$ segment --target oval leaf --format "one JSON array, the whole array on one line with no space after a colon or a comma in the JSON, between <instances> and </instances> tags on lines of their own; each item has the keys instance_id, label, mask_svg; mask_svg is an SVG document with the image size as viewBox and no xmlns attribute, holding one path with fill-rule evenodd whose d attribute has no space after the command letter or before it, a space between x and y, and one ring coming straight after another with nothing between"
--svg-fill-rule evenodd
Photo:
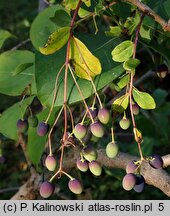
<instances>
[{"instance_id":1,"label":"oval leaf","mask_svg":"<svg viewBox=\"0 0 170 216\"><path fill-rule=\"evenodd\" d=\"M39 49L42 54L47 55L55 53L57 51L63 47L67 42L69 38L70 27L64 27L62 28L61 28L50 35L47 42L44 47L40 47Z\"/></svg>"},{"instance_id":2,"label":"oval leaf","mask_svg":"<svg viewBox=\"0 0 170 216\"><path fill-rule=\"evenodd\" d=\"M114 111L122 113L123 112L127 109L129 102L129 94L126 94L122 96L117 99L113 102L113 109Z\"/></svg>"},{"instance_id":3,"label":"oval leaf","mask_svg":"<svg viewBox=\"0 0 170 216\"><path fill-rule=\"evenodd\" d=\"M34 63L33 63L29 62L31 63L26 63L18 65L17 67L12 73L13 76L17 75L21 73L28 68L34 65Z\"/></svg>"},{"instance_id":4,"label":"oval leaf","mask_svg":"<svg viewBox=\"0 0 170 216\"><path fill-rule=\"evenodd\" d=\"M128 41L125 41L115 47L112 52L112 59L117 62L123 62L127 60L131 57L133 53L134 45L132 41L126 40Z\"/></svg>"},{"instance_id":5,"label":"oval leaf","mask_svg":"<svg viewBox=\"0 0 170 216\"><path fill-rule=\"evenodd\" d=\"M101 73L101 64L98 58L94 56L82 42L78 39L74 37L71 43L70 57L74 66L74 69L77 76L84 79L89 80L90 80L90 77L93 78L97 75Z\"/></svg>"},{"instance_id":6,"label":"oval leaf","mask_svg":"<svg viewBox=\"0 0 170 216\"><path fill-rule=\"evenodd\" d=\"M134 71L136 67L140 64L140 60L131 58L127 60L123 63L123 67L125 70Z\"/></svg>"},{"instance_id":7,"label":"oval leaf","mask_svg":"<svg viewBox=\"0 0 170 216\"><path fill-rule=\"evenodd\" d=\"M0 30L0 49L2 47L4 43L8 38L13 37L13 36L9 31L5 30Z\"/></svg>"},{"instance_id":8,"label":"oval leaf","mask_svg":"<svg viewBox=\"0 0 170 216\"><path fill-rule=\"evenodd\" d=\"M141 108L146 109L155 109L156 105L154 100L152 96L149 94L145 92L138 91L137 89L133 89L133 97L135 101Z\"/></svg>"}]
</instances>

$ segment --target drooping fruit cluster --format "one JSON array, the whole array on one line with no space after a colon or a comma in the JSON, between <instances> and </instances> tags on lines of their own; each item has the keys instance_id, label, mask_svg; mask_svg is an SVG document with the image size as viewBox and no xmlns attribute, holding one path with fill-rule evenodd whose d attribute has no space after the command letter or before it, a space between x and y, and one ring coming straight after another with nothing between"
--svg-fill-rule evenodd
<instances>
[{"instance_id":1,"label":"drooping fruit cluster","mask_svg":"<svg viewBox=\"0 0 170 216\"><path fill-rule=\"evenodd\" d=\"M25 119L19 119L17 122L17 128L19 132L24 133L28 130L28 121Z\"/></svg>"},{"instance_id":2,"label":"drooping fruit cluster","mask_svg":"<svg viewBox=\"0 0 170 216\"><path fill-rule=\"evenodd\" d=\"M128 191L132 190L133 189L137 192L142 192L144 189L145 184L145 180L143 176L140 174L139 170L140 166L140 162L134 160L132 161L131 161L127 164L126 169L126 173L127 173L124 177L122 183L123 188Z\"/></svg>"},{"instance_id":3,"label":"drooping fruit cluster","mask_svg":"<svg viewBox=\"0 0 170 216\"><path fill-rule=\"evenodd\" d=\"M40 136L44 136L48 133L49 129L49 124L48 124L44 122L40 122L38 125L37 130L37 134Z\"/></svg>"},{"instance_id":4,"label":"drooping fruit cluster","mask_svg":"<svg viewBox=\"0 0 170 216\"><path fill-rule=\"evenodd\" d=\"M128 129L130 125L130 121L127 117L123 117L119 122L120 127L124 130L127 130Z\"/></svg>"},{"instance_id":5,"label":"drooping fruit cluster","mask_svg":"<svg viewBox=\"0 0 170 216\"><path fill-rule=\"evenodd\" d=\"M80 171L85 172L89 169L93 175L98 176L100 176L102 172L102 168L98 162L96 161L97 157L97 153L95 149L91 146L93 145L89 145L85 147L84 147L81 154L81 158L78 158L76 163L77 167Z\"/></svg>"},{"instance_id":6,"label":"drooping fruit cluster","mask_svg":"<svg viewBox=\"0 0 170 216\"><path fill-rule=\"evenodd\" d=\"M103 137L104 133L104 128L102 124L106 125L109 121L110 119L110 115L109 111L105 108L100 108L97 113L97 108L90 107L88 110L87 115L90 120L92 116L93 121L90 125L90 130L93 135L98 138L99 138ZM86 126L82 123L78 123L75 127L73 132L74 132L75 137L81 140L82 139L84 138L87 132L87 126ZM90 111L91 115L89 113Z\"/></svg>"}]
</instances>

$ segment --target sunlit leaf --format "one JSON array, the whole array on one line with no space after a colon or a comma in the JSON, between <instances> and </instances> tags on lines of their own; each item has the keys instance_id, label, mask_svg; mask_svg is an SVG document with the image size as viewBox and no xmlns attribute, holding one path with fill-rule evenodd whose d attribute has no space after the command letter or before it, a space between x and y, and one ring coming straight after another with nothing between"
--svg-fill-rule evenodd
<instances>
[{"instance_id":1,"label":"sunlit leaf","mask_svg":"<svg viewBox=\"0 0 170 216\"><path fill-rule=\"evenodd\" d=\"M132 41L126 40L128 41L125 41L115 47L112 52L112 57L114 61L119 62L123 62L127 60L131 57L133 53L134 45Z\"/></svg>"},{"instance_id":2,"label":"sunlit leaf","mask_svg":"<svg viewBox=\"0 0 170 216\"><path fill-rule=\"evenodd\" d=\"M44 47L40 47L39 49L42 54L47 55L52 54L62 48L67 42L69 38L70 27L64 27L62 28L61 28L56 31L50 35L47 42Z\"/></svg>"},{"instance_id":3,"label":"sunlit leaf","mask_svg":"<svg viewBox=\"0 0 170 216\"><path fill-rule=\"evenodd\" d=\"M140 60L131 58L127 60L123 63L123 67L125 70L134 71L136 67L140 64Z\"/></svg>"},{"instance_id":4,"label":"sunlit leaf","mask_svg":"<svg viewBox=\"0 0 170 216\"><path fill-rule=\"evenodd\" d=\"M114 111L122 113L123 112L127 109L129 102L129 94L126 94L122 96L117 99L113 102L113 109Z\"/></svg>"},{"instance_id":5,"label":"sunlit leaf","mask_svg":"<svg viewBox=\"0 0 170 216\"><path fill-rule=\"evenodd\" d=\"M71 42L71 48L70 57L74 66L74 70L77 76L81 78L89 80L97 75L101 73L101 64L98 58L94 56L84 44L78 39L74 37Z\"/></svg>"},{"instance_id":6,"label":"sunlit leaf","mask_svg":"<svg viewBox=\"0 0 170 216\"><path fill-rule=\"evenodd\" d=\"M134 88L133 91L133 97L135 101L141 108L146 109L155 109L156 105L154 100L152 96L149 94L145 92L142 92Z\"/></svg>"}]
</instances>

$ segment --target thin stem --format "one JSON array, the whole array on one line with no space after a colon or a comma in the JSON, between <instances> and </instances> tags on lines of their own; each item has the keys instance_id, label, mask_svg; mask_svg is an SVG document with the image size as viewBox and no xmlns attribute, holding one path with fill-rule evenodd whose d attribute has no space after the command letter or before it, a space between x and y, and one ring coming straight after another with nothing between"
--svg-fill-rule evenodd
<instances>
[{"instance_id":1,"label":"thin stem","mask_svg":"<svg viewBox=\"0 0 170 216\"><path fill-rule=\"evenodd\" d=\"M50 156L52 156L52 152L51 139L51 135L55 125L56 125L61 114L63 110L63 105L59 112L52 127L51 128L48 135L48 139L49 151Z\"/></svg>"},{"instance_id":2,"label":"thin stem","mask_svg":"<svg viewBox=\"0 0 170 216\"><path fill-rule=\"evenodd\" d=\"M60 174L60 173L59 169L50 179L49 182L52 182L55 177L58 177L56 176Z\"/></svg>"},{"instance_id":3,"label":"thin stem","mask_svg":"<svg viewBox=\"0 0 170 216\"><path fill-rule=\"evenodd\" d=\"M61 173L62 173L72 180L73 178L73 177L64 171L62 169Z\"/></svg>"},{"instance_id":4,"label":"thin stem","mask_svg":"<svg viewBox=\"0 0 170 216\"><path fill-rule=\"evenodd\" d=\"M133 111L133 101L132 97L133 85L133 81L134 75L132 71L130 74L130 79L129 94L130 109L131 117L134 130L136 127L136 125L134 116ZM143 13L140 18L140 21L137 27L134 43L133 59L134 58L135 58L136 55L136 51L139 37L140 28L143 20L145 16L145 13ZM141 159L142 161L144 157L143 156L141 146L141 142L138 141L137 144L138 142L138 147Z\"/></svg>"},{"instance_id":5,"label":"thin stem","mask_svg":"<svg viewBox=\"0 0 170 216\"><path fill-rule=\"evenodd\" d=\"M95 36L97 34L99 30L98 31L98 27L95 19L95 15L93 15L93 20L95 28Z\"/></svg>"},{"instance_id":6,"label":"thin stem","mask_svg":"<svg viewBox=\"0 0 170 216\"><path fill-rule=\"evenodd\" d=\"M86 67L87 71L86 70L87 73L93 88L94 92L95 93L97 98L100 105L100 108L103 108L103 106L99 96L97 92L97 90L92 78L91 79L90 70L84 58L78 45L75 39L74 40L74 36L73 39L78 50L82 60Z\"/></svg>"},{"instance_id":7,"label":"thin stem","mask_svg":"<svg viewBox=\"0 0 170 216\"><path fill-rule=\"evenodd\" d=\"M55 83L54 92L53 98L51 106L49 113L45 122L47 124L51 115L51 114L53 110L56 99L58 86L58 80L61 73L65 65L65 62L60 69L56 77Z\"/></svg>"},{"instance_id":8,"label":"thin stem","mask_svg":"<svg viewBox=\"0 0 170 216\"><path fill-rule=\"evenodd\" d=\"M94 123L93 116L92 118L91 112L90 112L86 102L83 94L78 83L77 82L77 81L71 68L69 64L69 68L74 81L78 90L84 104L87 112L88 112L91 119L92 123Z\"/></svg>"},{"instance_id":9,"label":"thin stem","mask_svg":"<svg viewBox=\"0 0 170 216\"><path fill-rule=\"evenodd\" d=\"M113 143L115 143L114 136L114 132L113 127L112 125L111 130L112 142Z\"/></svg>"},{"instance_id":10,"label":"thin stem","mask_svg":"<svg viewBox=\"0 0 170 216\"><path fill-rule=\"evenodd\" d=\"M72 126L72 132L74 129L74 120L72 112L69 106L67 104L67 108L69 112Z\"/></svg>"}]
</instances>

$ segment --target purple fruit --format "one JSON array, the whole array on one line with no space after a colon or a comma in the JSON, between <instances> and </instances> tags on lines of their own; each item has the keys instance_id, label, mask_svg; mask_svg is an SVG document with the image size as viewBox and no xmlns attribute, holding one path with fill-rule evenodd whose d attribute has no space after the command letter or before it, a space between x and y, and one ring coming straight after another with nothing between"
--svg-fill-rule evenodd
<instances>
[{"instance_id":1,"label":"purple fruit","mask_svg":"<svg viewBox=\"0 0 170 216\"><path fill-rule=\"evenodd\" d=\"M85 172L88 170L88 163L84 160L78 158L76 163L77 167L80 171Z\"/></svg>"},{"instance_id":2,"label":"purple fruit","mask_svg":"<svg viewBox=\"0 0 170 216\"><path fill-rule=\"evenodd\" d=\"M83 139L85 137L87 130L85 126L80 123L76 125L74 129L74 133L75 137L79 139Z\"/></svg>"},{"instance_id":3,"label":"purple fruit","mask_svg":"<svg viewBox=\"0 0 170 216\"><path fill-rule=\"evenodd\" d=\"M125 175L122 182L122 185L125 190L129 191L136 185L137 179L136 175L132 173L129 173Z\"/></svg>"},{"instance_id":4,"label":"purple fruit","mask_svg":"<svg viewBox=\"0 0 170 216\"><path fill-rule=\"evenodd\" d=\"M83 157L90 162L94 160L96 160L97 156L97 151L90 145L86 146L84 149L83 147L82 154L83 152Z\"/></svg>"},{"instance_id":5,"label":"purple fruit","mask_svg":"<svg viewBox=\"0 0 170 216\"><path fill-rule=\"evenodd\" d=\"M102 169L100 165L97 161L93 160L94 161L89 162L89 168L92 173L96 176L100 176L102 172Z\"/></svg>"},{"instance_id":6,"label":"purple fruit","mask_svg":"<svg viewBox=\"0 0 170 216\"><path fill-rule=\"evenodd\" d=\"M49 156L46 157L45 164L46 166L49 171L54 171L56 167L56 160L54 156L47 155Z\"/></svg>"},{"instance_id":7,"label":"purple fruit","mask_svg":"<svg viewBox=\"0 0 170 216\"><path fill-rule=\"evenodd\" d=\"M161 157L162 156L157 155L153 155L149 160L149 163L153 168L158 169L163 167L163 161Z\"/></svg>"},{"instance_id":8,"label":"purple fruit","mask_svg":"<svg viewBox=\"0 0 170 216\"><path fill-rule=\"evenodd\" d=\"M40 186L40 194L43 198L47 198L51 196L52 195L54 191L54 187L53 184L47 181L43 182Z\"/></svg>"},{"instance_id":9,"label":"purple fruit","mask_svg":"<svg viewBox=\"0 0 170 216\"><path fill-rule=\"evenodd\" d=\"M37 134L40 136L44 136L48 133L49 127L49 125L44 122L40 122L37 129Z\"/></svg>"},{"instance_id":10,"label":"purple fruit","mask_svg":"<svg viewBox=\"0 0 170 216\"><path fill-rule=\"evenodd\" d=\"M75 179L71 179L68 184L68 186L70 190L71 191L76 194L81 194L83 189L82 190L82 186L79 180Z\"/></svg>"},{"instance_id":11,"label":"purple fruit","mask_svg":"<svg viewBox=\"0 0 170 216\"><path fill-rule=\"evenodd\" d=\"M96 121L97 122L95 122L90 125L90 129L93 135L99 138L102 137L103 137L104 133L104 129L102 125L101 123L100 125L100 123Z\"/></svg>"},{"instance_id":12,"label":"purple fruit","mask_svg":"<svg viewBox=\"0 0 170 216\"><path fill-rule=\"evenodd\" d=\"M37 127L38 123L38 118L35 116L29 116L28 119L29 126L33 127Z\"/></svg>"},{"instance_id":13,"label":"purple fruit","mask_svg":"<svg viewBox=\"0 0 170 216\"><path fill-rule=\"evenodd\" d=\"M97 108L93 107L90 107L89 110L93 119L94 118L97 116L97 111L98 113ZM87 112L87 115L90 119L90 115L89 112Z\"/></svg>"},{"instance_id":14,"label":"purple fruit","mask_svg":"<svg viewBox=\"0 0 170 216\"><path fill-rule=\"evenodd\" d=\"M107 124L108 123L110 118L110 114L109 111L105 108L101 108L100 110L99 108L98 117L99 121L104 124Z\"/></svg>"},{"instance_id":15,"label":"purple fruit","mask_svg":"<svg viewBox=\"0 0 170 216\"><path fill-rule=\"evenodd\" d=\"M120 120L119 124L121 128L125 130L129 128L130 124L130 120L128 118L124 117Z\"/></svg>"},{"instance_id":16,"label":"purple fruit","mask_svg":"<svg viewBox=\"0 0 170 216\"><path fill-rule=\"evenodd\" d=\"M145 186L145 180L143 176L141 175L136 175L137 179L136 184L133 189L137 192L139 193L143 191Z\"/></svg>"},{"instance_id":17,"label":"purple fruit","mask_svg":"<svg viewBox=\"0 0 170 216\"><path fill-rule=\"evenodd\" d=\"M23 133L27 131L28 129L28 122L25 118L24 120L20 119L17 121L17 128L19 132Z\"/></svg>"},{"instance_id":18,"label":"purple fruit","mask_svg":"<svg viewBox=\"0 0 170 216\"><path fill-rule=\"evenodd\" d=\"M138 115L139 113L139 106L136 104L132 104L132 111L134 115Z\"/></svg>"},{"instance_id":19,"label":"purple fruit","mask_svg":"<svg viewBox=\"0 0 170 216\"><path fill-rule=\"evenodd\" d=\"M138 166L139 165L137 165L135 160L134 160L132 161L131 161L127 164L126 169L126 173L133 173L137 170Z\"/></svg>"}]
</instances>

